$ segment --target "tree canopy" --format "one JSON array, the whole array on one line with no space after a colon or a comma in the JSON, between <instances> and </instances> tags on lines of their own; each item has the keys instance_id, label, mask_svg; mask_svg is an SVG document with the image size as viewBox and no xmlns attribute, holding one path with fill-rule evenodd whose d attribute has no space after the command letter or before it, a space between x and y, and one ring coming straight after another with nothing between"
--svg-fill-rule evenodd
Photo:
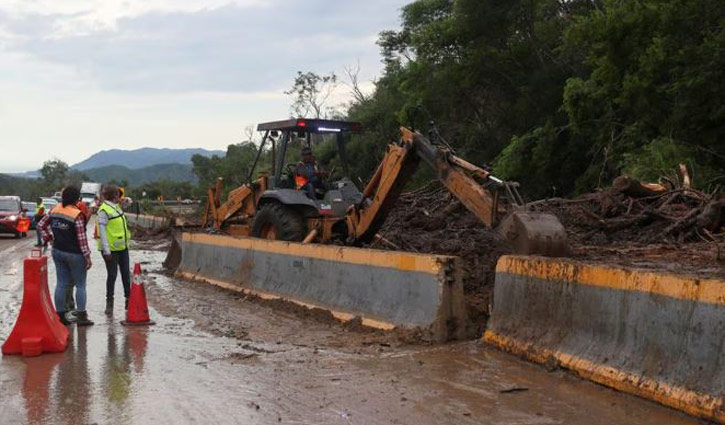
<instances>
[{"instance_id":1,"label":"tree canopy","mask_svg":"<svg viewBox=\"0 0 725 425\"><path fill-rule=\"evenodd\" d=\"M435 121L439 130L462 156L476 162L493 162L501 177L520 180L529 195L568 194L594 189L622 173L653 180L682 163L688 164L699 187L713 189L725 179L724 106L725 37L722 30L725 6L718 0L633 1L549 0L512 1L476 0L417 0L402 9L400 30L382 32L378 42L386 68L372 96L351 106L349 115L374 131L351 148L351 158L360 155L357 174L369 173L377 162L372 152L383 152L384 143L395 136L398 126L407 125L426 132L429 121Z\"/></svg>"}]
</instances>

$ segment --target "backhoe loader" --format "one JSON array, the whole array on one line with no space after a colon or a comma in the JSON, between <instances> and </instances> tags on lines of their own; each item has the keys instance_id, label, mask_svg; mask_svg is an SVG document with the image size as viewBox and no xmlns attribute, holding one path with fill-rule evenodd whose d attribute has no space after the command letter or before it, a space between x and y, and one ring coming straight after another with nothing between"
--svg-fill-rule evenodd
<instances>
[{"instance_id":1,"label":"backhoe loader","mask_svg":"<svg viewBox=\"0 0 725 425\"><path fill-rule=\"evenodd\" d=\"M447 144L402 127L399 140L389 145L385 155L372 178L361 191L349 178L326 182L312 191L304 190L308 182L297 170L298 164L285 162L289 143L298 141L310 148L313 134L330 134L335 136L339 155L346 170L345 135L362 130L360 124L341 121L293 119L258 125L258 130L265 132L253 169L257 164L267 143L271 143L273 170L271 176L263 175L253 181L250 172L249 183L231 191L225 203L221 203L221 179L208 194L208 203L202 221L204 227L213 231L236 235L307 243L340 241L349 245L362 245L374 239L407 182L422 161L432 170L436 178L469 210L487 227L496 228L502 240L508 243L515 253L566 257L570 252L565 229L554 215L528 212L515 183L498 179L487 170L459 158Z\"/></svg>"}]
</instances>

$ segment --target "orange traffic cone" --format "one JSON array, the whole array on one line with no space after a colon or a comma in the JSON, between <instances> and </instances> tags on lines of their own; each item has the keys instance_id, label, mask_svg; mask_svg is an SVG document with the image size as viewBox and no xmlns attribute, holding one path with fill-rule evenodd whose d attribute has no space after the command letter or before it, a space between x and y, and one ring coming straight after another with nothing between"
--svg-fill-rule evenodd
<instances>
[{"instance_id":1,"label":"orange traffic cone","mask_svg":"<svg viewBox=\"0 0 725 425\"><path fill-rule=\"evenodd\" d=\"M150 320L144 284L142 280L141 268L139 263L135 263L132 282L128 309L126 315L126 320L120 322L123 325L135 325L139 326L144 325L153 325L156 323Z\"/></svg>"}]
</instances>

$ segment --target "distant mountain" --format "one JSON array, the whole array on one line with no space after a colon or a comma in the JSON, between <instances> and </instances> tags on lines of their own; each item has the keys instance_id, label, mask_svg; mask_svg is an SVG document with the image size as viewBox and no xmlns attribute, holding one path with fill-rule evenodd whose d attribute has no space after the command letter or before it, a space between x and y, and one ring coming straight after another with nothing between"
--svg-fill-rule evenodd
<instances>
[{"instance_id":1,"label":"distant mountain","mask_svg":"<svg viewBox=\"0 0 725 425\"><path fill-rule=\"evenodd\" d=\"M22 173L5 173L5 175L13 177L22 178L37 179L41 177L41 175L39 170L34 170L36 171L30 171Z\"/></svg>"},{"instance_id":2,"label":"distant mountain","mask_svg":"<svg viewBox=\"0 0 725 425\"><path fill-rule=\"evenodd\" d=\"M226 155L224 151L212 151L198 148L192 149L169 149L144 148L135 150L120 150L116 149L103 151L97 153L85 160L70 167L77 170L84 171L110 166L123 166L135 170L155 165L166 164L190 164L192 156L196 154L210 157L214 155L222 156Z\"/></svg>"},{"instance_id":3,"label":"distant mountain","mask_svg":"<svg viewBox=\"0 0 725 425\"><path fill-rule=\"evenodd\" d=\"M137 186L147 183L161 180L165 180L181 182L185 181L196 182L197 178L192 171L193 168L191 164L158 164L142 168L134 169L125 166L115 165L84 170L82 172L88 176L91 181L103 183L113 180L119 182L126 179L130 186Z\"/></svg>"}]
</instances>

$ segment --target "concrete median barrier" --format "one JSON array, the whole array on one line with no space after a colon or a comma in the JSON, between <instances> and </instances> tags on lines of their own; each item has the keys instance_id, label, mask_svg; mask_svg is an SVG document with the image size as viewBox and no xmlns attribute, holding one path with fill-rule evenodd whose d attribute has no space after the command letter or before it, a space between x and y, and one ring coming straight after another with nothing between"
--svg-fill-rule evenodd
<instances>
[{"instance_id":1,"label":"concrete median barrier","mask_svg":"<svg viewBox=\"0 0 725 425\"><path fill-rule=\"evenodd\" d=\"M176 273L183 278L204 281L229 289L253 294L265 298L282 299L309 307L328 310L339 319L347 321L360 316L364 325L383 329L402 328L423 328L430 338L438 341L461 338L465 335L467 322L457 257L397 253L345 247L284 242L190 233L185 233L180 236L181 261Z\"/></svg>"},{"instance_id":2,"label":"concrete median barrier","mask_svg":"<svg viewBox=\"0 0 725 425\"><path fill-rule=\"evenodd\" d=\"M137 214L126 214L127 221L130 224L146 230L155 231L162 231L168 229L173 224L171 218Z\"/></svg>"},{"instance_id":3,"label":"concrete median barrier","mask_svg":"<svg viewBox=\"0 0 725 425\"><path fill-rule=\"evenodd\" d=\"M566 260L529 257L505 256L500 259L497 266L493 312L483 339L495 346L539 363L567 368L592 381L623 391L650 399L699 417L725 423L725 281L658 273L610 266L601 266Z\"/></svg>"}]
</instances>

